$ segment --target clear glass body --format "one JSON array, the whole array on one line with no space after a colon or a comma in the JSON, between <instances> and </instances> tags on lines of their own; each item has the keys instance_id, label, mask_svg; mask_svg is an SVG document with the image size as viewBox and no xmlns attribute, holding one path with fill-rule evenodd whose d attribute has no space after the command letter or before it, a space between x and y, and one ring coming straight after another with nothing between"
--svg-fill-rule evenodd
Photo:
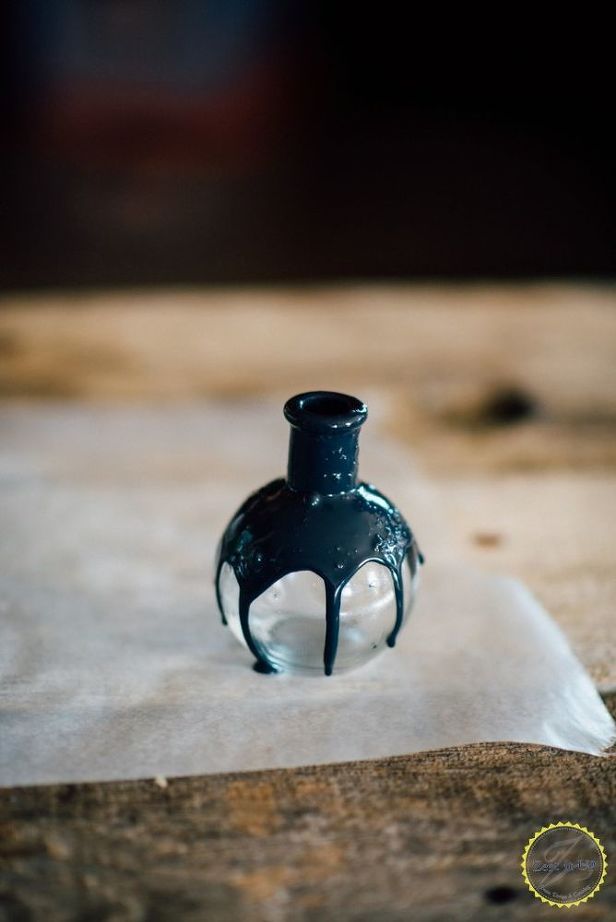
<instances>
[{"instance_id":1,"label":"clear glass body","mask_svg":"<svg viewBox=\"0 0 616 922\"><path fill-rule=\"evenodd\" d=\"M277 671L308 674L323 674L323 658L326 628L325 613L325 589L323 579L311 571L299 571L287 575L275 583L252 603L250 610L250 630L255 643L266 659ZM391 573L382 563L368 562L361 567L342 590L339 639L334 674L359 667L383 650L396 618L395 592ZM233 568L225 562L220 575L221 598L229 627L238 640L245 645L239 617L239 587ZM415 597L417 575L413 578L407 561L403 563L404 622L408 615Z\"/></svg>"}]
</instances>

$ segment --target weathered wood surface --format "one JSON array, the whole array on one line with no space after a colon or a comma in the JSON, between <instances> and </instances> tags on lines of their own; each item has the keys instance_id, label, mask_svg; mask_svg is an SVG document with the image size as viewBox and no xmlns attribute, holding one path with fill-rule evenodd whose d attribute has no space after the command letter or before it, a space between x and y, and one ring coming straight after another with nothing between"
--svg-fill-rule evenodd
<instances>
[{"instance_id":1,"label":"weathered wood surface","mask_svg":"<svg viewBox=\"0 0 616 922\"><path fill-rule=\"evenodd\" d=\"M558 619L596 681L606 690L616 685L614 546L616 488L616 298L612 287L556 286L439 288L401 286L307 291L181 293L5 299L0 316L0 394L7 400L56 399L170 400L210 394L227 398L274 391L282 395L312 387L386 391L391 408L390 428L414 447L447 509L465 559L524 578ZM586 824L603 840L612 866L599 896L571 912L584 921L613 918L616 913L615 761L520 744L484 744L374 762L285 771L170 780L166 788L151 781L17 789L0 792L1 850L0 919L23 920L354 920L548 919L558 910L539 904L523 886L519 865L523 845L543 823L560 819Z\"/></svg>"},{"instance_id":2,"label":"weathered wood surface","mask_svg":"<svg viewBox=\"0 0 616 922\"><path fill-rule=\"evenodd\" d=\"M1 795L0 813L3 868L0 889L5 920L113 920L117 922L162 922L166 920L272 920L356 922L418 920L521 920L550 918L557 910L541 904L527 890L520 873L521 852L531 835L548 822L567 820L585 825L601 838L612 864L605 885L591 901L575 909L576 920L608 920L616 915L616 776L613 757L600 758L523 744L479 744L391 759L304 769L177 779L152 781L14 789Z\"/></svg>"}]
</instances>

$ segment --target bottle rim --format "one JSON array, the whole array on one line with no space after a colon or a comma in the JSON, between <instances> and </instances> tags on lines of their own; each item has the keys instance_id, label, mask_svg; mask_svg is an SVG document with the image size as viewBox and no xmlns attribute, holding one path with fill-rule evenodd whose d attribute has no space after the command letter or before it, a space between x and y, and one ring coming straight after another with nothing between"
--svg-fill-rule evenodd
<instances>
[{"instance_id":1,"label":"bottle rim","mask_svg":"<svg viewBox=\"0 0 616 922\"><path fill-rule=\"evenodd\" d=\"M365 422L368 412L366 404L354 396L331 391L311 391L296 395L288 400L284 407L285 418L293 427L306 431L324 433L357 429Z\"/></svg>"}]
</instances>

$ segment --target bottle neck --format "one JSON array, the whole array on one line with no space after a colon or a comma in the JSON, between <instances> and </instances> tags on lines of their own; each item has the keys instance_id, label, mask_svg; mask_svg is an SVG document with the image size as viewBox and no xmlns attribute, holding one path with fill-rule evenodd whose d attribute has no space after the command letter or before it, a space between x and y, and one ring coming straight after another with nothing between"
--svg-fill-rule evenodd
<instances>
[{"instance_id":1,"label":"bottle neck","mask_svg":"<svg viewBox=\"0 0 616 922\"><path fill-rule=\"evenodd\" d=\"M326 433L316 433L292 426L290 435L287 478L289 486L296 491L317 493L330 495L348 492L354 489L357 484L358 450L359 429L337 430Z\"/></svg>"},{"instance_id":2,"label":"bottle neck","mask_svg":"<svg viewBox=\"0 0 616 922\"><path fill-rule=\"evenodd\" d=\"M358 444L359 430L367 416L367 407L363 402L349 395L325 391L314 391L296 395L285 403L284 414L291 427L287 478L289 486L295 491L330 495L346 493L354 489L357 483Z\"/></svg>"}]
</instances>

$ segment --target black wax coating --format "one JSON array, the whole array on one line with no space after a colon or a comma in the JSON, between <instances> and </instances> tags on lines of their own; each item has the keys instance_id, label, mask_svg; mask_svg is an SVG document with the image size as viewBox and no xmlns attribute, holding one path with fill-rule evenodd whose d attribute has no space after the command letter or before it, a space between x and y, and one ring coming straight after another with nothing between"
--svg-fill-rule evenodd
<instances>
[{"instance_id":1,"label":"black wax coating","mask_svg":"<svg viewBox=\"0 0 616 922\"><path fill-rule=\"evenodd\" d=\"M326 600L326 636L324 650L324 673L331 676L337 652L341 598L344 587L362 565L370 561L385 565L391 573L396 594L396 619L386 642L393 647L402 622L404 607L402 573L403 562L408 559L412 575L423 560L410 529L398 509L371 484L356 482L358 431L366 416L365 406L355 399L342 395L315 392L294 398L285 406L285 413L292 423L288 478L274 480L249 497L235 514L222 537L216 569L216 588L219 607L226 624L219 586L221 568L226 562L233 568L239 585L239 617L246 644L256 659L258 671L275 671L265 651L255 643L250 630L249 617L251 603L282 577L297 571L312 571L324 580ZM297 489L298 483L314 489ZM306 425L302 425L305 407Z\"/></svg>"}]
</instances>

